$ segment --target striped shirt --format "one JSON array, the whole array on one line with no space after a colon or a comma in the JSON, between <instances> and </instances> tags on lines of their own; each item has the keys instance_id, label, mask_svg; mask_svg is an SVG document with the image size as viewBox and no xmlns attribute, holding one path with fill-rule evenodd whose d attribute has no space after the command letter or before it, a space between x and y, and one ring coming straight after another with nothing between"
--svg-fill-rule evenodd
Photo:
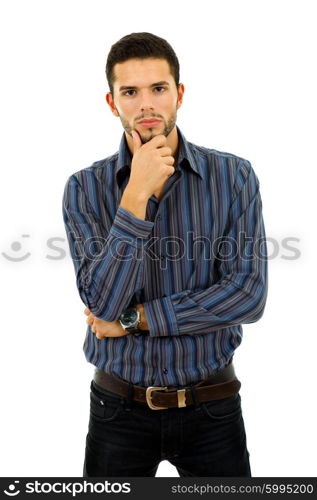
<instances>
[{"instance_id":1,"label":"striped shirt","mask_svg":"<svg viewBox=\"0 0 317 500\"><path fill-rule=\"evenodd\" d=\"M263 315L267 294L267 250L258 179L249 161L235 155L196 145L187 141L177 125L179 143L178 158L174 165L175 171L165 184L163 195L159 201L154 194L148 200L145 220L136 217L119 205L130 175L131 155L123 132L118 152L72 174L66 182L63 198L63 218L76 276L76 284L82 301L96 317L109 321L116 321L125 308L140 303L144 304L149 330L141 335L130 334L120 337L97 338L88 325L83 348L87 361L109 374L142 386L184 386L204 379L230 362L242 339L242 324L255 322Z\"/></svg>"}]
</instances>

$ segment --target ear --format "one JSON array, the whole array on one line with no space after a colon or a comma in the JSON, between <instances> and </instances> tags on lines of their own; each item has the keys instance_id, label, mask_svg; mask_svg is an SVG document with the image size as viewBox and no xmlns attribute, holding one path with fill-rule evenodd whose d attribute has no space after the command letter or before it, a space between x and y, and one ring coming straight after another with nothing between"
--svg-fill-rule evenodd
<instances>
[{"instance_id":1,"label":"ear","mask_svg":"<svg viewBox=\"0 0 317 500\"><path fill-rule=\"evenodd\" d=\"M110 108L112 113L116 116L117 116L118 118L119 114L115 105L111 92L108 92L105 97L106 99L106 101Z\"/></svg>"},{"instance_id":2,"label":"ear","mask_svg":"<svg viewBox=\"0 0 317 500\"><path fill-rule=\"evenodd\" d=\"M180 82L178 89L177 105L177 109L179 109L181 107L183 99L183 97L185 89L184 85L181 83Z\"/></svg>"}]
</instances>

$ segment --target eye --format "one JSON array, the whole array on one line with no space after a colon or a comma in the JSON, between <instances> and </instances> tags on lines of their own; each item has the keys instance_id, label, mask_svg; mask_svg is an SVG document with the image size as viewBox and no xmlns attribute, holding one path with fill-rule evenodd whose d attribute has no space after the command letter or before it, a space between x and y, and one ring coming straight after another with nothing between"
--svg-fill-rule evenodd
<instances>
[{"instance_id":1,"label":"eye","mask_svg":"<svg viewBox=\"0 0 317 500\"><path fill-rule=\"evenodd\" d=\"M134 89L130 89L123 93L124 96L128 94L130 96L132 95L127 93L134 92L136 91Z\"/></svg>"},{"instance_id":2,"label":"eye","mask_svg":"<svg viewBox=\"0 0 317 500\"><path fill-rule=\"evenodd\" d=\"M131 93L136 93L136 90L134 89L129 89L122 93L123 96L130 96L136 95ZM166 89L167 88L160 86L156 86L158 87L154 87L154 90L159 93L163 93Z\"/></svg>"}]
</instances>

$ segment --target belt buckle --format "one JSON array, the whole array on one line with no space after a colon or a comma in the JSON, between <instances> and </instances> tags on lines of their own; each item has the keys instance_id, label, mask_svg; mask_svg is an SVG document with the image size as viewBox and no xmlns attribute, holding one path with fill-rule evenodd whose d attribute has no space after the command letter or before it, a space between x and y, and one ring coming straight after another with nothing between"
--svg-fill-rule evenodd
<instances>
[{"instance_id":1,"label":"belt buckle","mask_svg":"<svg viewBox=\"0 0 317 500\"><path fill-rule=\"evenodd\" d=\"M156 406L152 403L151 396L152 392L155 391L161 390L165 390L168 388L166 387L159 387L151 386L146 389L146 401L149 407L154 410L167 409L169 408L167 407L162 407ZM181 390L177 390L178 403L178 407L185 407L186 405L185 398L185 394L186 390L184 389L179 389Z\"/></svg>"}]
</instances>

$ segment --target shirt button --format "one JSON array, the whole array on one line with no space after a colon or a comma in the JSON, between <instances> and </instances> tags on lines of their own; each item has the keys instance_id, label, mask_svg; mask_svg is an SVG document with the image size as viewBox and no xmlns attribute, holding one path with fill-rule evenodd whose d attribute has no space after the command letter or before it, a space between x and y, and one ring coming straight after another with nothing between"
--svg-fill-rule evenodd
<instances>
[{"instance_id":1,"label":"shirt button","mask_svg":"<svg viewBox=\"0 0 317 500\"><path fill-rule=\"evenodd\" d=\"M168 372L169 371L165 368L163 371L164 374L167 374Z\"/></svg>"},{"instance_id":2,"label":"shirt button","mask_svg":"<svg viewBox=\"0 0 317 500\"><path fill-rule=\"evenodd\" d=\"M161 219L161 215L158 215L157 217L157 221L160 221Z\"/></svg>"}]
</instances>

